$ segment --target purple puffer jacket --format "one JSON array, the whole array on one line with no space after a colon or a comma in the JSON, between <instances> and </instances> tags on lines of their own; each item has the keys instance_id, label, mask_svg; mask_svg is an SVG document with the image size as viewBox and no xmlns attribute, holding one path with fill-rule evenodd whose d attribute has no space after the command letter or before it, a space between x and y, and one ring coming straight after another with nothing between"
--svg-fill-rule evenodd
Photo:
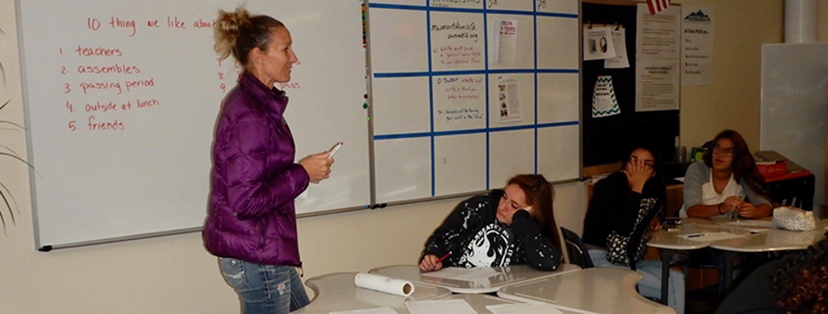
<instances>
[{"instance_id":1,"label":"purple puffer jacket","mask_svg":"<svg viewBox=\"0 0 828 314\"><path fill-rule=\"evenodd\" d=\"M301 266L298 248L294 199L308 186L309 178L303 167L294 163L295 153L294 141L288 126L282 117L289 99L278 89L269 89L251 74L244 73L237 86L227 95L218 118L213 146L213 165L208 213L202 235L206 249L215 256L234 258L263 265L282 265Z\"/></svg>"}]
</instances>

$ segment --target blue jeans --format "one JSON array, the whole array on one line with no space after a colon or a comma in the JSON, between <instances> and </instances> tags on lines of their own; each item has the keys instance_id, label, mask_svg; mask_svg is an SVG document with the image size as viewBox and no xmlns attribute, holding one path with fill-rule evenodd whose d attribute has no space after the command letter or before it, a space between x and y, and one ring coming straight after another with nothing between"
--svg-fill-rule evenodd
<instances>
[{"instance_id":1,"label":"blue jeans","mask_svg":"<svg viewBox=\"0 0 828 314\"><path fill-rule=\"evenodd\" d=\"M236 292L240 298L243 314L285 314L303 307L310 303L303 284L295 268L291 266L262 265L231 258L219 258L219 265L225 280Z\"/></svg>"},{"instance_id":2,"label":"blue jeans","mask_svg":"<svg viewBox=\"0 0 828 314\"><path fill-rule=\"evenodd\" d=\"M637 272L643 276L642 280L638 283L638 289L640 294L647 297L657 299L661 298L661 262L657 260L641 260L636 263ZM676 310L678 314L683 314L685 305L685 285L683 273L671 270L668 285L668 306ZM595 267L603 267L616 268L630 270L630 266L623 266L612 264L606 259L607 251L592 249L588 251Z\"/></svg>"}]
</instances>

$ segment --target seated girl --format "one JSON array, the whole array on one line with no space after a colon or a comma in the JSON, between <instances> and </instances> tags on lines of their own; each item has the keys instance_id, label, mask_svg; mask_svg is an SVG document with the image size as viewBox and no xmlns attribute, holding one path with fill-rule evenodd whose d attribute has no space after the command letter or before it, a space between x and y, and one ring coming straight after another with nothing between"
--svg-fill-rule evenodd
<instances>
[{"instance_id":1,"label":"seated girl","mask_svg":"<svg viewBox=\"0 0 828 314\"><path fill-rule=\"evenodd\" d=\"M690 165L686 172L684 186L684 207L680 213L682 217L710 218L715 217L725 217L736 215L746 218L761 218L771 216L772 208L763 179L759 173L752 155L744 139L738 132L731 130L726 130L719 133L713 140L713 147L704 153L703 160Z\"/></svg>"},{"instance_id":2,"label":"seated girl","mask_svg":"<svg viewBox=\"0 0 828 314\"><path fill-rule=\"evenodd\" d=\"M471 197L458 205L428 239L421 256L420 267L422 271L434 271L446 267L488 267L527 264L538 270L555 270L561 262L560 243L553 213L554 188L542 175L516 175L509 180L505 188L493 190L488 194Z\"/></svg>"},{"instance_id":3,"label":"seated girl","mask_svg":"<svg viewBox=\"0 0 828 314\"><path fill-rule=\"evenodd\" d=\"M596 184L584 221L583 239L589 248L589 254L595 267L609 267L630 269L630 265L634 264L636 270L645 277L638 283L638 291L646 297L659 298L661 294L661 262L656 260L642 260L646 252L647 230L658 228L660 224L657 217L664 207L666 191L665 183L661 173L661 158L654 146L643 143L634 147L623 162L622 168ZM684 310L684 278L682 272L670 272L669 280L668 305L681 314Z\"/></svg>"}]
</instances>

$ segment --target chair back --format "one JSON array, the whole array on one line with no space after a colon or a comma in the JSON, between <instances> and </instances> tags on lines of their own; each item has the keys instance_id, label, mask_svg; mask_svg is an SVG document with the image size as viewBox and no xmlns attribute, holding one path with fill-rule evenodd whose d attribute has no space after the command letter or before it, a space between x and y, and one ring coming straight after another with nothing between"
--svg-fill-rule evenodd
<instances>
[{"instance_id":1,"label":"chair back","mask_svg":"<svg viewBox=\"0 0 828 314\"><path fill-rule=\"evenodd\" d=\"M579 236L575 232L560 226L562 236L563 236L569 258L570 263L578 265L582 268L589 268L594 267L593 261L592 261L585 244Z\"/></svg>"},{"instance_id":2,"label":"chair back","mask_svg":"<svg viewBox=\"0 0 828 314\"><path fill-rule=\"evenodd\" d=\"M815 176L813 174L803 177L777 181L768 182L769 193L772 199L772 202L777 204L796 207L808 211L813 210L813 202L815 187Z\"/></svg>"}]
</instances>

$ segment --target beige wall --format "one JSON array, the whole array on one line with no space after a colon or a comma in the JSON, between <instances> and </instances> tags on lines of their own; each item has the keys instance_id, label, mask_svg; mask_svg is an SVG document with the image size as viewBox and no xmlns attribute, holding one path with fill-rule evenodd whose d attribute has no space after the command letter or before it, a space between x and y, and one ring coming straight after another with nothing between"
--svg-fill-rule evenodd
<instances>
[{"instance_id":1,"label":"beige wall","mask_svg":"<svg viewBox=\"0 0 828 314\"><path fill-rule=\"evenodd\" d=\"M708 6L713 8L715 16L714 61L714 84L709 86L690 86L681 88L681 103L680 124L681 145L689 147L698 146L711 139L720 131L727 128L739 131L745 138L751 148L755 150L759 148L761 68L761 44L784 42L784 10L785 4L783 0L675 0L672 2L692 6ZM828 41L828 0L817 0L817 41Z\"/></svg>"},{"instance_id":2,"label":"beige wall","mask_svg":"<svg viewBox=\"0 0 828 314\"><path fill-rule=\"evenodd\" d=\"M682 87L681 94L680 132L682 145L690 147L698 146L711 139L721 130L729 128L739 131L745 138L750 148L759 149L760 84L761 66L761 45L765 43L778 43L784 41L784 1L761 0L757 1L744 0L734 1L699 1L679 1L684 5L713 7L715 16L714 59L713 85Z\"/></svg>"},{"instance_id":3,"label":"beige wall","mask_svg":"<svg viewBox=\"0 0 828 314\"><path fill-rule=\"evenodd\" d=\"M822 42L828 42L828 0L817 0L817 31L816 33L817 41Z\"/></svg>"},{"instance_id":4,"label":"beige wall","mask_svg":"<svg viewBox=\"0 0 828 314\"><path fill-rule=\"evenodd\" d=\"M0 163L0 177L17 199L16 224L7 223L6 235L0 238L0 312L14 314L60 313L73 314L104 313L237 313L239 308L235 293L220 279L215 258L204 252L198 233L38 253L34 249L32 214L30 205L27 170L20 164L3 159ZM758 133L760 44L782 41L783 2L779 0L709 0L705 1L679 1L684 4L713 6L716 11L715 85L682 89L681 135L684 145L696 145L712 137L718 130L728 127L742 131L753 148L758 146ZM456 203L457 199L391 207L375 211L365 211L301 219L299 223L301 249L306 268L306 278L332 272L367 270L374 267L392 264L414 263L425 238ZM24 121L23 112L13 0L0 0L0 55L8 81L0 83L0 103L13 99L8 107L0 112L0 120ZM559 224L580 231L585 205L584 187L580 182L557 186L556 214ZM24 132L0 130L0 143L25 156L26 149ZM819 38L825 41L828 36L828 9L820 14ZM821 8L828 8L828 0L818 0Z\"/></svg>"}]
</instances>

